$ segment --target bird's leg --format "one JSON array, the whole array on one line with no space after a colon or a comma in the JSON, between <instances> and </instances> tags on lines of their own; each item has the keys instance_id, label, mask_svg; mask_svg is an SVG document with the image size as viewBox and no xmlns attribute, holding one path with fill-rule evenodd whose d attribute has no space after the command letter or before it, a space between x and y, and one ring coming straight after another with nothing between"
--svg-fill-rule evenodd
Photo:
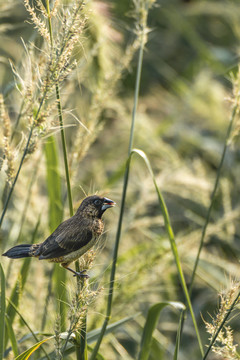
<instances>
[{"instance_id":1,"label":"bird's leg","mask_svg":"<svg viewBox=\"0 0 240 360\"><path fill-rule=\"evenodd\" d=\"M85 278L89 278L89 276L90 275L86 274L83 273L87 271L85 270L83 270L78 272L68 267L66 267L64 268L72 272L73 273L75 274L72 276L77 276Z\"/></svg>"},{"instance_id":2,"label":"bird's leg","mask_svg":"<svg viewBox=\"0 0 240 360\"><path fill-rule=\"evenodd\" d=\"M83 273L87 271L85 270L81 270L83 271L78 272L68 267L67 264L63 264L65 263L61 264L61 266L70 271L75 275L73 276L77 276L85 278L89 278L89 276L90 275L86 274Z\"/></svg>"}]
</instances>

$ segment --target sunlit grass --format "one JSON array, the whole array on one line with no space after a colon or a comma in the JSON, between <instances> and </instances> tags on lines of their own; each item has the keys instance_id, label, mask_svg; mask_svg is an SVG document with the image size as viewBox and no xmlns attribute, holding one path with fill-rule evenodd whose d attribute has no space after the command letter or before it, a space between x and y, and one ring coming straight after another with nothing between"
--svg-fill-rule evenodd
<instances>
[{"instance_id":1,"label":"sunlit grass","mask_svg":"<svg viewBox=\"0 0 240 360\"><path fill-rule=\"evenodd\" d=\"M216 15L211 3L176 4L175 8L168 4L151 9L149 13L149 28L141 23L151 2L142 0L134 2L135 6L118 2L112 8L104 3L89 3L80 15L82 27L78 27L78 38L72 49L65 41L76 7L67 8L56 2L47 10L38 2L40 21L31 16L44 40L33 29L33 24L24 24L32 35L30 41L26 37L22 46L23 56L15 58L9 47L10 66L5 62L0 62L0 77L4 73L14 74L14 81L4 78L0 108L1 142L2 250L18 242L42 242L60 222L70 216L83 196L97 191L114 199L119 205L105 217L104 243L91 255L90 280L77 288L75 280L57 265L43 263L36 260L2 261L0 322L7 324L0 333L0 342L11 357L29 349L36 350L36 358L46 359L46 352L51 359L84 359L87 351L94 358L97 352L105 359L133 358L180 359L200 357L199 347L209 343L204 321L213 324L211 341L204 358L216 350L215 341L224 328L227 317L220 322L209 321L208 314L215 317L219 291L227 287L239 272L238 221L239 214L238 117L239 76L233 67L232 79L227 79L228 66L221 59L230 61L232 48L226 44L221 44L223 52L213 46L216 32L224 33L230 44L236 43L239 25L235 20L236 8L231 3L224 12L221 4ZM170 308L162 310L159 323L151 320L151 309L156 309L156 318L161 304L184 303L186 298L192 317L188 316L181 333L179 325L179 313ZM232 350L239 335L238 326L233 326ZM14 8L1 5L3 15L14 14ZM139 98L140 68L136 69L137 61L143 63L143 70ZM237 293L228 310L228 316L234 309L239 297ZM48 341L37 349L31 346L47 337ZM13 37L18 49L19 34L15 33ZM230 125L228 121L232 105L234 110ZM3 312L5 302L8 316L6 321ZM87 257L81 260L81 267L88 262ZM191 284L192 296L190 300L188 289Z\"/></svg>"}]
</instances>

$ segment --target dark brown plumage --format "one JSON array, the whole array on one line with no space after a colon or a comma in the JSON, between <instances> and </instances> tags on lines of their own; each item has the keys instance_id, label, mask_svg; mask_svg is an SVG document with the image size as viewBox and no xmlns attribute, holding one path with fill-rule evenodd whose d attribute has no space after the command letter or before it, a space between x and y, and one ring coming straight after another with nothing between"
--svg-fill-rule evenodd
<instances>
[{"instance_id":1,"label":"dark brown plumage","mask_svg":"<svg viewBox=\"0 0 240 360\"><path fill-rule=\"evenodd\" d=\"M81 256L95 244L98 238L103 233L104 225L101 218L106 209L114 206L115 202L107 198L94 195L85 198L82 202L75 215L70 218L59 225L55 231L42 243L30 245L31 244L24 244L18 245L10 249L2 255L14 259L28 257L37 257L41 260L45 259L52 262L61 263L62 266L75 274L79 276L87 276L82 274L85 271L77 272L68 267L70 263L76 260Z\"/></svg>"}]
</instances>

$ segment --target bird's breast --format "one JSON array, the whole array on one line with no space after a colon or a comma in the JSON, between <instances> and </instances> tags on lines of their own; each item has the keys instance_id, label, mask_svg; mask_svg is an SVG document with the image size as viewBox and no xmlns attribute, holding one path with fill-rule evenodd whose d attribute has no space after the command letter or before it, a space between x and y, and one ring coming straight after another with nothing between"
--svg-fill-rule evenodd
<instances>
[{"instance_id":1,"label":"bird's breast","mask_svg":"<svg viewBox=\"0 0 240 360\"><path fill-rule=\"evenodd\" d=\"M104 229L104 225L101 219L94 219L92 226L92 229L93 235L97 237L101 235Z\"/></svg>"}]
</instances>

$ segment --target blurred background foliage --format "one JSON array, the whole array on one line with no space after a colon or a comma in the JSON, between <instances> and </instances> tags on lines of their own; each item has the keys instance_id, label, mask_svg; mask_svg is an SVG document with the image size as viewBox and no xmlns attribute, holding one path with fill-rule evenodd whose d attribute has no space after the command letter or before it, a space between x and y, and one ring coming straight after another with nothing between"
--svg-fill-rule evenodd
<instances>
[{"instance_id":1,"label":"blurred background foliage","mask_svg":"<svg viewBox=\"0 0 240 360\"><path fill-rule=\"evenodd\" d=\"M134 143L134 147L144 150L148 156L168 207L185 276L190 279L223 147L231 111L232 84L230 75L236 73L239 61L240 19L239 1L203 1L158 0L149 14L149 33L144 55L140 95ZM89 2L88 27L74 53L79 65L65 81L61 89L75 210L85 193L90 194L98 191L120 203L123 173L126 160L136 71L134 17L134 5L127 0ZM106 359L136 359L146 312L149 306L162 300L184 301L168 239L166 235L151 178L140 160L134 159L131 169L117 272L112 321L141 312L136 318L105 338L100 351ZM239 240L239 195L240 183L239 122L236 121L224 164L221 179L193 289L193 304L204 345L209 341L202 318L209 321L217 310L218 292L231 286L231 279L238 279L240 249ZM49 197L44 149L50 135L54 135L59 143L59 130L57 124L57 112L53 108L46 116L52 119L37 132L32 153L27 156L2 228L1 239L2 252L17 242L30 242L38 219L41 219L34 242L45 240L49 233ZM20 74L27 73L27 57L25 45L32 41L41 49L41 40L33 26L21 0L0 2L0 87L13 129L17 121L21 102L20 90L16 89L16 77L13 73L13 65ZM54 282L49 292L49 273L57 266L32 260L26 282L20 297L19 309L33 329L53 333L56 326L56 313L57 303ZM93 286L103 288L94 304L90 306L88 313L88 330L100 327L104 311L112 250L115 236L119 206L105 216L106 230L104 248L99 251L90 274L93 280ZM165 308L155 332L150 359L171 359L173 355L179 314ZM198 359L198 347L189 316L184 329L179 359ZM12 144L14 164L18 163L29 124L20 120ZM59 163L62 205L64 209L64 218L68 217L63 161L59 145L56 149ZM16 260L9 269L9 260L1 259L6 273L10 270L7 291L9 297L22 263ZM17 316L13 325L18 339L28 332ZM0 188L3 203L7 192L6 175L2 168ZM240 330L237 316L231 322L236 343L240 341ZM75 281L68 273L66 287L69 294L74 291ZM46 311L46 300L48 305L44 328L40 328ZM22 351L30 344L30 340L19 347Z\"/></svg>"}]
</instances>

